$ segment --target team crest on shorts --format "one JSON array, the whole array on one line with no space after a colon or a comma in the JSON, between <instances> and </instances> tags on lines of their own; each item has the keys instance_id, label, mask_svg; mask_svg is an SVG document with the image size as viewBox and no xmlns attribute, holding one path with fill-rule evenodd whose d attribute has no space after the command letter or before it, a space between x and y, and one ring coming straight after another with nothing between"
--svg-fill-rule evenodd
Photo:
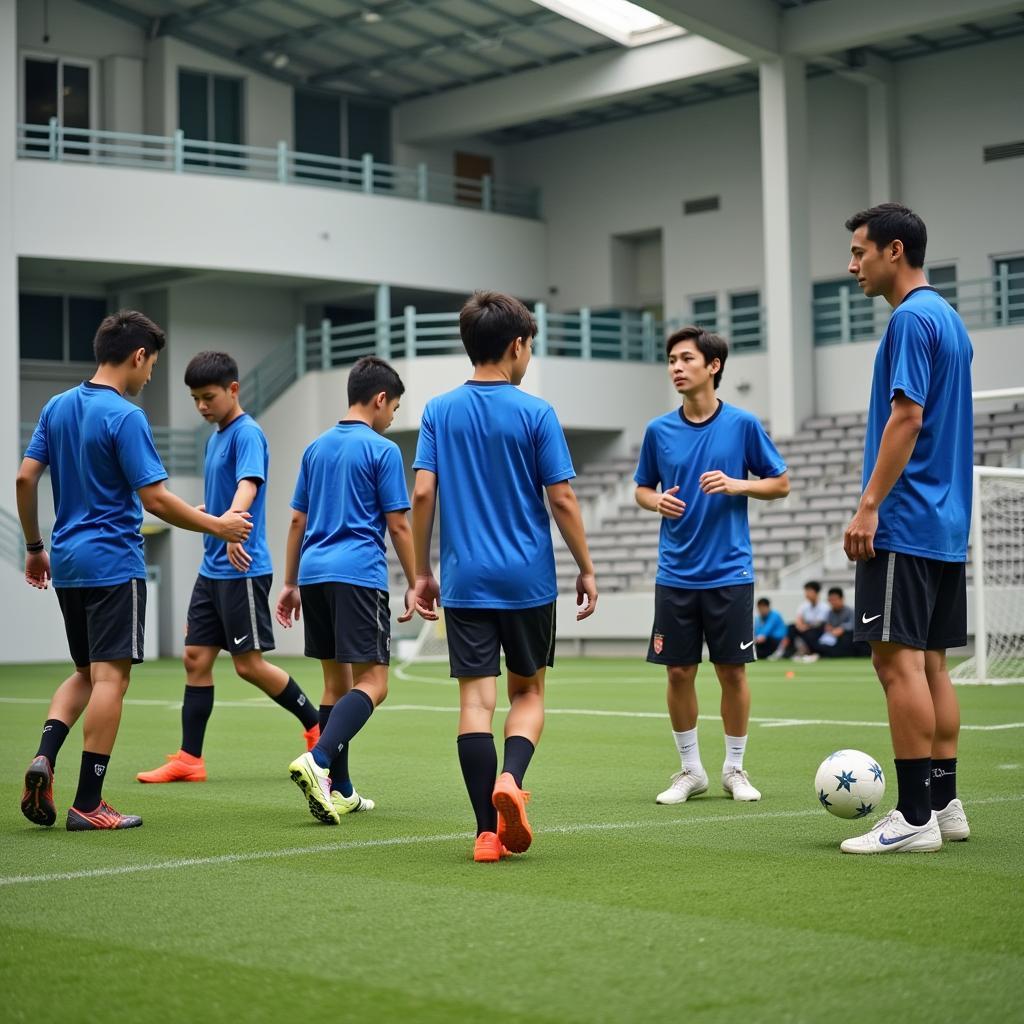
<instances>
[{"instance_id":1,"label":"team crest on shorts","mask_svg":"<svg viewBox=\"0 0 1024 1024\"><path fill-rule=\"evenodd\" d=\"M655 654L661 654L664 646L664 636L659 633L654 633L652 643L653 650Z\"/></svg>"}]
</instances>

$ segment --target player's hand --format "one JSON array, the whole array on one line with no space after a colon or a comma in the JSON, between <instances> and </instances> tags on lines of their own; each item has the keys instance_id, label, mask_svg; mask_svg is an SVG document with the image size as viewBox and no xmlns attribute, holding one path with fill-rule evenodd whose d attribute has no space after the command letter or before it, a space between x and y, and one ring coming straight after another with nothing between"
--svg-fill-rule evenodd
<instances>
[{"instance_id":1,"label":"player's hand","mask_svg":"<svg viewBox=\"0 0 1024 1024\"><path fill-rule=\"evenodd\" d=\"M26 554L25 565L25 580L31 586L37 589L44 590L48 588L50 577L50 564L48 552L44 551Z\"/></svg>"},{"instance_id":2,"label":"player's hand","mask_svg":"<svg viewBox=\"0 0 1024 1024\"><path fill-rule=\"evenodd\" d=\"M405 612L397 617L397 622L402 623L406 623L412 619L416 611L416 594L415 587L411 587L406 590L404 600L405 608Z\"/></svg>"},{"instance_id":3,"label":"player's hand","mask_svg":"<svg viewBox=\"0 0 1024 1024\"><path fill-rule=\"evenodd\" d=\"M301 613L301 601L299 588L294 585L285 584L280 592L275 609L275 617L280 625L286 628L292 628L293 622L297 623L300 619Z\"/></svg>"},{"instance_id":4,"label":"player's hand","mask_svg":"<svg viewBox=\"0 0 1024 1024\"><path fill-rule=\"evenodd\" d=\"M679 490L679 486L675 486L661 493L655 510L664 517L672 519L677 519L681 518L685 510L686 506L685 502L675 496Z\"/></svg>"},{"instance_id":5,"label":"player's hand","mask_svg":"<svg viewBox=\"0 0 1024 1024\"><path fill-rule=\"evenodd\" d=\"M215 535L224 541L240 543L246 540L252 528L251 517L250 513L229 510L217 519L218 526Z\"/></svg>"},{"instance_id":6,"label":"player's hand","mask_svg":"<svg viewBox=\"0 0 1024 1024\"><path fill-rule=\"evenodd\" d=\"M598 590L594 573L585 574L581 573L577 576L576 587L577 621L587 618L594 613L598 599Z\"/></svg>"},{"instance_id":7,"label":"player's hand","mask_svg":"<svg viewBox=\"0 0 1024 1024\"><path fill-rule=\"evenodd\" d=\"M201 512L206 512L206 507L204 503L202 503L195 506L196 509Z\"/></svg>"},{"instance_id":8,"label":"player's hand","mask_svg":"<svg viewBox=\"0 0 1024 1024\"><path fill-rule=\"evenodd\" d=\"M844 535L844 550L848 558L852 561L866 561L875 557L874 540L878 526L878 511L859 508L847 528Z\"/></svg>"},{"instance_id":9,"label":"player's hand","mask_svg":"<svg viewBox=\"0 0 1024 1024\"><path fill-rule=\"evenodd\" d=\"M440 604L440 594L438 582L432 574L417 576L414 592L415 607L417 612L425 619L435 622L439 617L436 609Z\"/></svg>"},{"instance_id":10,"label":"player's hand","mask_svg":"<svg viewBox=\"0 0 1024 1024\"><path fill-rule=\"evenodd\" d=\"M714 494L739 495L744 493L744 482L727 476L722 471L709 471L702 474L699 479L699 484L704 494Z\"/></svg>"},{"instance_id":11,"label":"player's hand","mask_svg":"<svg viewBox=\"0 0 1024 1024\"><path fill-rule=\"evenodd\" d=\"M232 566L242 573L247 572L252 563L252 558L240 543L234 542L229 542L226 546L227 557Z\"/></svg>"}]
</instances>

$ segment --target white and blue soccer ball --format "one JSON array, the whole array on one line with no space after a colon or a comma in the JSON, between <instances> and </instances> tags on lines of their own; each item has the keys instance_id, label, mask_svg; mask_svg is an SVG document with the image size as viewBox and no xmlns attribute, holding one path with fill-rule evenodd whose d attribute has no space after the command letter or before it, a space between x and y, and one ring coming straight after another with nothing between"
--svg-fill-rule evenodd
<instances>
[{"instance_id":1,"label":"white and blue soccer ball","mask_svg":"<svg viewBox=\"0 0 1024 1024\"><path fill-rule=\"evenodd\" d=\"M819 767L815 779L815 790L818 801L829 813L845 819L864 818L879 813L885 790L885 778L881 767L876 759L859 750L843 749L830 754Z\"/></svg>"}]
</instances>

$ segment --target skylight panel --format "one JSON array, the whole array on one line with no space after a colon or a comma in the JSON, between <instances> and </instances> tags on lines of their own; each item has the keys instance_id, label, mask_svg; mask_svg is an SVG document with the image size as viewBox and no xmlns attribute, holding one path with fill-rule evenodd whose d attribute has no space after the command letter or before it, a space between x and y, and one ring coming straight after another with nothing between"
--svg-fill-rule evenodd
<instances>
[{"instance_id":1,"label":"skylight panel","mask_svg":"<svg viewBox=\"0 0 1024 1024\"><path fill-rule=\"evenodd\" d=\"M532 0L537 4L578 23L613 40L623 46L632 47L682 35L684 30L640 5L624 0Z\"/></svg>"}]
</instances>

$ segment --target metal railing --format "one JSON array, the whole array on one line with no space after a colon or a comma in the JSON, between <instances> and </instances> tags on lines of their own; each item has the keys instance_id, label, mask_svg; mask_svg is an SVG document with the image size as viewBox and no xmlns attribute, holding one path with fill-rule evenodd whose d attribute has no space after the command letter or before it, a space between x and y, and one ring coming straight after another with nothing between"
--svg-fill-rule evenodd
<instances>
[{"instance_id":1,"label":"metal railing","mask_svg":"<svg viewBox=\"0 0 1024 1024\"><path fill-rule=\"evenodd\" d=\"M1004 265L990 277L941 284L935 287L959 313L968 329L980 329L1024 324L1024 273L1010 273L1008 266ZM884 332L891 310L883 300L865 300L855 284L834 295L811 300L815 345L826 345L876 339Z\"/></svg>"},{"instance_id":2,"label":"metal railing","mask_svg":"<svg viewBox=\"0 0 1024 1024\"><path fill-rule=\"evenodd\" d=\"M540 196L537 188L496 183L490 175L477 180L431 171L425 163L410 168L376 161L367 153L357 160L295 151L282 141L272 148L188 139L180 129L167 136L70 128L51 118L47 125L18 124L17 155L25 159L98 164L181 173L211 174L325 187L455 206L534 219L540 217Z\"/></svg>"}]
</instances>

